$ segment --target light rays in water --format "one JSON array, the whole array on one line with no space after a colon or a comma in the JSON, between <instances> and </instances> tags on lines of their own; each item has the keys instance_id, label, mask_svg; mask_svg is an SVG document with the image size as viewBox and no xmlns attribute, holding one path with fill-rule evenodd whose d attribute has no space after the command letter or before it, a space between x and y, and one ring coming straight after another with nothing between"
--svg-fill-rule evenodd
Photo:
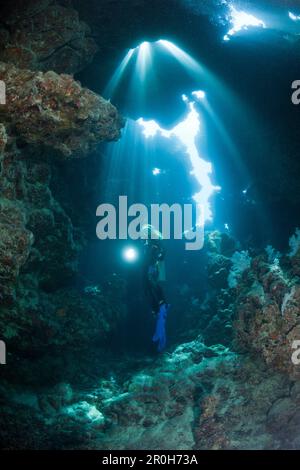
<instances>
[{"instance_id":1,"label":"light rays in water","mask_svg":"<svg viewBox=\"0 0 300 470\"><path fill-rule=\"evenodd\" d=\"M211 118L215 117L214 122L227 148L234 153L234 147L224 127L214 114L207 100L205 92L201 89L197 89L189 94L190 98L185 94L181 96L188 108L188 112L182 120L171 129L162 128L155 119L147 120L141 118L135 122L130 120L116 149L118 154L112 160L121 164L121 155L124 148L126 153L130 152L132 157L130 163L132 167L131 175L133 180L143 180L142 187L153 193L154 188L149 188L149 182L138 161L138 154L137 147L142 148L135 141L141 137L140 127L142 129L143 143L143 166L147 166L155 152L155 137L160 136L182 147L182 156L187 161L191 174L195 179L199 189L193 196L194 202L202 208L201 218L204 210L204 222L211 222L213 218L211 199L221 188L213 184L212 177L213 168L209 158L203 156L197 146L202 126L203 114L198 111L196 101L202 104L202 111L206 111ZM160 61L163 52L176 61L192 78L194 82L200 83L204 86L208 85L214 92L215 98L226 103L226 109L241 108L238 100L230 90L203 65L196 61L192 56L170 41L163 39L153 42L145 41L135 48L128 51L106 88L107 93L111 98L121 83L126 70L130 66L129 83L127 91L129 102L134 96L139 105L143 100L143 95L147 90L147 86L153 86L153 73L155 69L154 55L159 54ZM158 176L161 171L157 168L151 168L152 176ZM114 178L116 174L114 170L110 172L110 178ZM140 172L138 177L137 168Z\"/></svg>"},{"instance_id":2,"label":"light rays in water","mask_svg":"<svg viewBox=\"0 0 300 470\"><path fill-rule=\"evenodd\" d=\"M145 41L138 47L137 68L137 72L142 82L143 80L144 82L146 75L146 73L151 61L151 54L150 43L146 41Z\"/></svg>"},{"instance_id":3,"label":"light rays in water","mask_svg":"<svg viewBox=\"0 0 300 470\"><path fill-rule=\"evenodd\" d=\"M159 45L166 49L175 59L177 61L184 67L191 72L197 75L200 75L204 73L204 69L202 65L198 62L191 56L183 50L170 41L161 39L155 43Z\"/></svg>"},{"instance_id":4,"label":"light rays in water","mask_svg":"<svg viewBox=\"0 0 300 470\"><path fill-rule=\"evenodd\" d=\"M196 141L199 134L201 124L200 121L200 116L195 107L195 103L186 99L188 106L188 112L185 118L170 130L167 130L161 127L154 120L146 121L141 117L137 122L143 129L143 133L146 138L154 137L158 134L168 139L175 138L181 143L188 158L191 169L190 173L193 175L200 187L198 192L192 196L194 200L204 211L204 222L212 221L212 212L210 199L213 194L222 188L214 185L211 180L212 164L204 159L200 154L198 150ZM196 222L200 225L200 219Z\"/></svg>"},{"instance_id":5,"label":"light rays in water","mask_svg":"<svg viewBox=\"0 0 300 470\"><path fill-rule=\"evenodd\" d=\"M126 54L125 56L115 71L112 77L103 92L104 97L110 98L112 95L114 91L118 86L131 59L135 51L135 49L130 49Z\"/></svg>"}]
</instances>

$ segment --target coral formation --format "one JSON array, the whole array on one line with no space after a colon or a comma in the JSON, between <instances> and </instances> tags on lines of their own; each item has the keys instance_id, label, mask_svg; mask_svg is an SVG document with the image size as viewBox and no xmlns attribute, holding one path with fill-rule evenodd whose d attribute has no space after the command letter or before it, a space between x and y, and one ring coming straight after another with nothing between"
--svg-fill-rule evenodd
<instances>
[{"instance_id":1,"label":"coral formation","mask_svg":"<svg viewBox=\"0 0 300 470\"><path fill-rule=\"evenodd\" d=\"M116 384L113 379L102 380L99 385L85 392L73 389L66 383L60 383L46 394L41 392L26 396L16 393L9 398L17 404L20 418L15 429L11 429L10 408L6 402L2 410L2 418L7 425L6 430L10 440L4 434L4 441L8 448L14 435L14 447L31 447L25 432L30 415L33 427L39 427L40 434L34 445L43 448L71 448L108 449L174 449L178 450L197 449L296 449L299 445L299 436L297 430L299 423L298 409L300 397L299 383L292 382L283 374L272 371L260 360L233 353L219 344L208 348L198 339L193 342L184 344L175 349L172 354L165 355L140 370L122 383Z\"/></svg>"},{"instance_id":2,"label":"coral formation","mask_svg":"<svg viewBox=\"0 0 300 470\"><path fill-rule=\"evenodd\" d=\"M252 261L251 269L245 278L244 283L236 300L237 318L235 324L238 344L247 350L254 351L264 358L267 364L288 374L291 378L300 379L299 368L292 362L293 342L299 340L300 304L300 287L298 275L295 271L299 256L287 257L281 266L276 262L271 266L262 255L257 257Z\"/></svg>"},{"instance_id":3,"label":"coral formation","mask_svg":"<svg viewBox=\"0 0 300 470\"><path fill-rule=\"evenodd\" d=\"M236 252L233 254L231 259L232 265L228 278L228 284L230 288L234 288L237 287L239 279L246 270L249 269L251 263L251 259L249 256L248 251L243 251L241 252Z\"/></svg>"},{"instance_id":4,"label":"coral formation","mask_svg":"<svg viewBox=\"0 0 300 470\"><path fill-rule=\"evenodd\" d=\"M290 248L289 257L293 258L294 257L296 256L300 248L300 229L298 228L297 227L295 234L290 238L289 243Z\"/></svg>"},{"instance_id":5,"label":"coral formation","mask_svg":"<svg viewBox=\"0 0 300 470\"><path fill-rule=\"evenodd\" d=\"M284 255L273 249L268 248L265 252L251 257L247 251L236 251L236 246L232 245L233 255L230 251L225 255L219 243L222 237L215 232L209 234L206 245L208 253L208 277L210 285L210 292L199 307L194 307L193 316L199 319L196 325L208 344L213 344L216 339L222 343L233 347L239 351L246 351L264 359L267 365L286 374L292 379L299 379L299 367L292 362L293 345L299 338L300 310L299 249ZM227 284L227 279L235 281Z\"/></svg>"},{"instance_id":6,"label":"coral formation","mask_svg":"<svg viewBox=\"0 0 300 470\"><path fill-rule=\"evenodd\" d=\"M102 141L117 140L120 136L120 129L123 124L115 107L89 90L83 88L70 76L57 74L53 72L34 72L27 70L21 70L11 65L0 63L0 79L6 83L7 91L7 104L1 114L3 122L11 129L13 134L30 144L42 144L55 150L59 150L66 156L71 156L77 153L85 154L89 151L98 143Z\"/></svg>"},{"instance_id":7,"label":"coral formation","mask_svg":"<svg viewBox=\"0 0 300 470\"><path fill-rule=\"evenodd\" d=\"M91 62L98 48L90 33L90 29L87 24L79 20L77 11L71 8L67 8L51 0L31 0L27 2L12 2L11 9L6 11L6 15L2 15L2 22L0 30L0 60L14 64L19 68L44 71L52 70L57 72L74 74L82 69Z\"/></svg>"},{"instance_id":8,"label":"coral formation","mask_svg":"<svg viewBox=\"0 0 300 470\"><path fill-rule=\"evenodd\" d=\"M86 25L79 21L77 12L50 1L14 2L1 24L0 78L6 84L6 104L1 106L0 145L0 321L1 337L9 342L11 359L18 360L19 355L45 355L48 348L67 348L79 351L86 346L84 341L87 336L91 342L105 341L125 312L121 304L122 286L113 278L111 286L117 284L118 295L106 286L106 297L100 294L90 299L84 293L81 285L68 289L71 279L76 279L80 252L84 246L85 236L80 226L79 216L72 220L68 212L73 214L70 199L62 198L57 184L61 179L63 161L85 156L89 153L92 162L96 165L91 153L100 142L119 139L123 121L115 107L100 96L82 86L70 75L56 73L61 72L74 73L89 63L97 49ZM111 294L115 297L114 308L108 303ZM80 171L84 180L84 162ZM82 192L87 189L81 184Z\"/></svg>"},{"instance_id":9,"label":"coral formation","mask_svg":"<svg viewBox=\"0 0 300 470\"><path fill-rule=\"evenodd\" d=\"M2 125L1 141L2 145L1 170L1 234L0 238L1 274L1 324L4 337L18 336L18 332L24 328L30 336L29 326L34 327L33 318L40 318L39 323L44 326L45 320L43 311L50 310L39 305L40 301L39 288L47 292L64 287L70 278L76 274L78 261L78 253L83 244L80 236L66 212L54 197L50 188L52 170L55 164L54 150L61 150L65 155L72 156L78 151L84 154L90 146L104 139L118 138L121 125L121 121L114 107L88 90L83 90L71 77L25 71L20 72L12 66L1 64L1 76L8 82L8 99L3 116L6 128ZM58 100L60 96L61 105L54 105L53 99ZM29 145L19 143L20 138ZM44 160L39 157L42 151ZM19 268L23 268L21 277ZM45 147L49 148L48 155Z\"/></svg>"}]
</instances>

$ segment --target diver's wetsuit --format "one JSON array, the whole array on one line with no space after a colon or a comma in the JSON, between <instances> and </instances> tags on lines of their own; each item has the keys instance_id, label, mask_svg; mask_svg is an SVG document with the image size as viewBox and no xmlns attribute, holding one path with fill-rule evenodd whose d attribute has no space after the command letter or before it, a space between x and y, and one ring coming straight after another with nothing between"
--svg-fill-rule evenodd
<instances>
[{"instance_id":1,"label":"diver's wetsuit","mask_svg":"<svg viewBox=\"0 0 300 470\"><path fill-rule=\"evenodd\" d=\"M152 310L154 313L158 313L159 309L162 304L166 303L163 291L159 281L159 268L158 263L164 259L164 251L161 245L160 240L154 240L150 239L145 242L144 248L144 272L143 276L144 286L147 296L148 295Z\"/></svg>"}]
</instances>

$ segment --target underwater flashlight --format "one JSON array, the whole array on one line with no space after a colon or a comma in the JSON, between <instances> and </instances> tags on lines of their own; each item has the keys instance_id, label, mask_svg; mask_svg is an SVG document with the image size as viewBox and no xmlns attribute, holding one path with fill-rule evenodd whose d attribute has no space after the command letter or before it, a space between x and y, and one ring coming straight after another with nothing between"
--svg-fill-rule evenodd
<instances>
[{"instance_id":1,"label":"underwater flashlight","mask_svg":"<svg viewBox=\"0 0 300 470\"><path fill-rule=\"evenodd\" d=\"M134 262L138 258L138 254L137 250L131 247L127 247L129 248L125 248L123 252L123 257L126 261L130 262Z\"/></svg>"}]
</instances>

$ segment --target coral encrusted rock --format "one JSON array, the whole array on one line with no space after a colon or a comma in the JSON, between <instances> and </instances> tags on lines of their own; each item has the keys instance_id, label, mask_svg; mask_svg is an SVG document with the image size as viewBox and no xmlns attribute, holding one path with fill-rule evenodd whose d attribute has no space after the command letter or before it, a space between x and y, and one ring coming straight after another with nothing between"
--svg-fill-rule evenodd
<instances>
[{"instance_id":1,"label":"coral encrusted rock","mask_svg":"<svg viewBox=\"0 0 300 470\"><path fill-rule=\"evenodd\" d=\"M219 345L207 347L199 340L181 345L171 352L149 362L137 372L128 375L128 367L123 383L116 383L113 377L103 380L97 379L97 384L89 390L76 389L61 383L45 392L36 390L24 400L24 394L6 392L7 399L1 413L5 422L9 424L16 448L30 448L24 433L24 415L30 415L33 431L40 418L48 425L46 430L40 425L41 433L35 445L43 448L70 449L75 447L81 449L119 449L180 450L203 449L207 450L252 449L296 449L300 446L298 436L300 392L299 382L294 383L284 374L272 371L259 357L254 360L247 355L240 356ZM14 420L10 417L10 408L12 399L21 406ZM7 438L3 431L5 445L11 445L12 437Z\"/></svg>"},{"instance_id":2,"label":"coral encrusted rock","mask_svg":"<svg viewBox=\"0 0 300 470\"><path fill-rule=\"evenodd\" d=\"M106 421L106 431L99 441L89 442L90 447L108 449L175 449L179 450L194 449L216 450L223 449L277 449L286 448L295 449L299 444L296 430L299 422L299 386L290 381L284 374L273 371L258 358L254 360L247 355L241 356L231 352L219 344L208 348L198 340L183 344L167 355L160 358L152 365L132 376L115 397L98 401L98 407L103 414Z\"/></svg>"},{"instance_id":3,"label":"coral encrusted rock","mask_svg":"<svg viewBox=\"0 0 300 470\"><path fill-rule=\"evenodd\" d=\"M0 305L13 302L13 294L12 285L16 282L20 269L24 264L28 257L33 240L33 234L25 227L26 221L22 210L22 206L9 200L2 199L0 202L0 263Z\"/></svg>"},{"instance_id":4,"label":"coral encrusted rock","mask_svg":"<svg viewBox=\"0 0 300 470\"><path fill-rule=\"evenodd\" d=\"M62 152L66 157L85 153L92 149L98 142L117 140L120 136L120 130L123 126L123 122L114 106L93 92L84 88L69 75L59 75L54 72L34 72L27 70L21 70L11 65L0 63L0 79L6 83L7 95L7 105L1 109L1 118L15 136L21 138L30 144L43 144L48 147Z\"/></svg>"},{"instance_id":5,"label":"coral encrusted rock","mask_svg":"<svg viewBox=\"0 0 300 470\"><path fill-rule=\"evenodd\" d=\"M16 1L11 1L11 9L7 8L0 27L0 60L14 64L18 67L42 71L53 70L59 73L68 73L73 74L81 70L91 62L98 48L90 33L90 29L87 24L79 20L78 14L73 8L67 8L49 0L31 0L26 2Z\"/></svg>"},{"instance_id":6,"label":"coral encrusted rock","mask_svg":"<svg viewBox=\"0 0 300 470\"><path fill-rule=\"evenodd\" d=\"M300 285L299 278L293 274L293 258L287 259L280 264L276 262L272 264L266 261L265 256L259 256L253 260L250 269L239 287L239 293L235 303L237 313L235 327L237 344L246 350L254 352L262 357L268 365L285 373L294 379L300 379L300 370L299 365L293 363L292 357L294 350L294 342L300 340Z\"/></svg>"},{"instance_id":7,"label":"coral encrusted rock","mask_svg":"<svg viewBox=\"0 0 300 470\"><path fill-rule=\"evenodd\" d=\"M82 294L76 292L62 303L59 293L64 292L78 273L79 255L84 246L85 234L78 221L80 217L66 190L63 197L58 189L59 173L64 174L63 165L69 165L71 158L91 156L98 143L118 140L124 123L114 105L84 87L70 75L57 73L63 72L71 74L80 70L91 61L96 49L95 44L86 25L80 22L75 11L47 0L38 1L34 0L24 1L13 0L1 17L0 34L0 80L4 81L6 88L6 104L0 105L0 329L2 337L9 342L10 355L32 349L42 351L48 343L66 346L76 338L76 334L61 336L59 328L63 322L66 329L74 327L69 320L72 309L89 318L89 333L103 331L102 338L107 336L110 331L110 311L100 303L102 310L109 313L100 315L97 306L90 310L73 298ZM72 180L63 181L71 192ZM83 170L79 169L79 174L84 179Z\"/></svg>"},{"instance_id":8,"label":"coral encrusted rock","mask_svg":"<svg viewBox=\"0 0 300 470\"><path fill-rule=\"evenodd\" d=\"M5 127L1 122L0 125L0 160L1 162L3 152L5 148L7 141L7 136Z\"/></svg>"}]
</instances>

